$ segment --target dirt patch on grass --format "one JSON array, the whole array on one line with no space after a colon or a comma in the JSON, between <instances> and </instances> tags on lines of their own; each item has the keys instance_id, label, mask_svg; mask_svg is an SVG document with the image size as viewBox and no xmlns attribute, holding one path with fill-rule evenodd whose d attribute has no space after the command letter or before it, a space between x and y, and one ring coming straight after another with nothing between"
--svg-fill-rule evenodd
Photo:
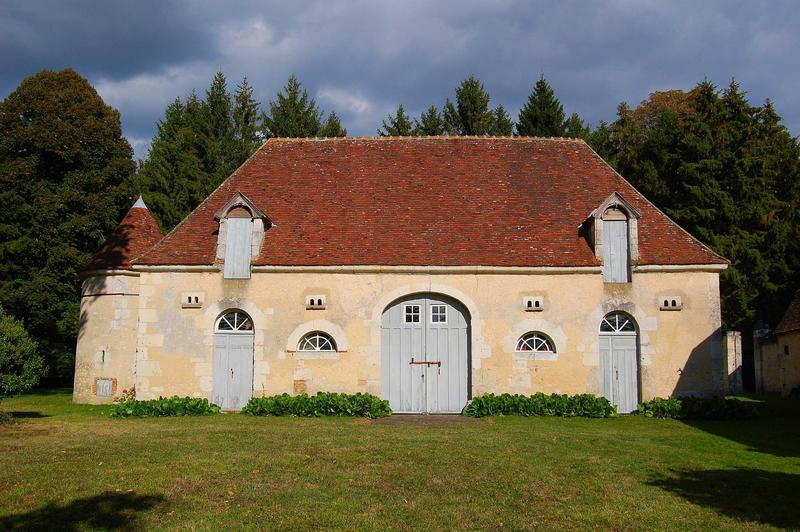
<instances>
[{"instance_id":1,"label":"dirt patch on grass","mask_svg":"<svg viewBox=\"0 0 800 532\"><path fill-rule=\"evenodd\" d=\"M427 415L405 414L397 414L390 416L369 421L370 424L387 425L436 426L446 426L461 425L480 422L480 420L459 415Z\"/></svg>"}]
</instances>

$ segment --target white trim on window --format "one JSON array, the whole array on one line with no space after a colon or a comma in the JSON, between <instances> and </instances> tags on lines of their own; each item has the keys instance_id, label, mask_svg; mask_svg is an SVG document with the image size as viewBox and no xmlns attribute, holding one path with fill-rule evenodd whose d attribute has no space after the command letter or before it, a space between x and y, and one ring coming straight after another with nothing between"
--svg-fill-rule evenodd
<instances>
[{"instance_id":1,"label":"white trim on window","mask_svg":"<svg viewBox=\"0 0 800 532\"><path fill-rule=\"evenodd\" d=\"M430 323L435 324L447 324L447 305L441 304L431 304L430 307Z\"/></svg>"}]
</instances>

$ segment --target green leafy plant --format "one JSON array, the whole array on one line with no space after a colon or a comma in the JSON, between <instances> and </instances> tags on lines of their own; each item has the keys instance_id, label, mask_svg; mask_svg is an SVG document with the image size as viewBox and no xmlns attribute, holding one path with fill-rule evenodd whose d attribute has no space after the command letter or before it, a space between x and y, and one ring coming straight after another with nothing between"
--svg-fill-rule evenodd
<instances>
[{"instance_id":1,"label":"green leafy plant","mask_svg":"<svg viewBox=\"0 0 800 532\"><path fill-rule=\"evenodd\" d=\"M544 416L607 418L616 414L616 408L605 398L587 394L581 394L572 396L556 394L547 395L541 392L530 396L505 394L497 395L491 393L482 395L473 399L464 412L466 416L478 418L499 415Z\"/></svg>"},{"instance_id":2,"label":"green leafy plant","mask_svg":"<svg viewBox=\"0 0 800 532\"><path fill-rule=\"evenodd\" d=\"M320 392L313 396L309 396L305 394L294 396L287 394L273 396L252 398L242 410L243 414L258 416L288 416L309 417L332 416L347 416L377 418L391 415L391 409L388 402L373 395L360 393L352 394Z\"/></svg>"},{"instance_id":3,"label":"green leafy plant","mask_svg":"<svg viewBox=\"0 0 800 532\"><path fill-rule=\"evenodd\" d=\"M670 398L656 398L640 404L637 409L636 414L648 417L671 419L701 419L712 420L745 419L756 417L758 413L754 404L735 399L719 397L702 398L694 397Z\"/></svg>"},{"instance_id":4,"label":"green leafy plant","mask_svg":"<svg viewBox=\"0 0 800 532\"><path fill-rule=\"evenodd\" d=\"M175 396L168 398L159 397L158 399L141 401L137 400L130 394L123 394L124 398L115 403L111 410L111 417L168 417L191 416L200 416L216 414L220 412L219 406L209 403L208 399Z\"/></svg>"}]
</instances>

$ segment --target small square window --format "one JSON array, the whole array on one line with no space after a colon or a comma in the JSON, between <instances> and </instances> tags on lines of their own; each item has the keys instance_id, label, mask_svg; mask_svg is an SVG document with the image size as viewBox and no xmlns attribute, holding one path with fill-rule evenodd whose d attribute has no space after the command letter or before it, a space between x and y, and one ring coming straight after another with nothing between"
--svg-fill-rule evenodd
<instances>
[{"instance_id":1,"label":"small square window","mask_svg":"<svg viewBox=\"0 0 800 532\"><path fill-rule=\"evenodd\" d=\"M404 323L420 323L420 305L405 305L404 310Z\"/></svg>"},{"instance_id":2,"label":"small square window","mask_svg":"<svg viewBox=\"0 0 800 532\"><path fill-rule=\"evenodd\" d=\"M431 305L431 323L446 323L446 305Z\"/></svg>"}]
</instances>

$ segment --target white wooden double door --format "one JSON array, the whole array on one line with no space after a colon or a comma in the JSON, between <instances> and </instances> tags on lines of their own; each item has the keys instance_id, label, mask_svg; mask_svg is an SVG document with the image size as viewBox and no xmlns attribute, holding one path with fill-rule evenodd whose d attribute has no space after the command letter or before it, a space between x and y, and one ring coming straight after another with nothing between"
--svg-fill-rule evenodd
<instances>
[{"instance_id":1,"label":"white wooden double door","mask_svg":"<svg viewBox=\"0 0 800 532\"><path fill-rule=\"evenodd\" d=\"M218 405L224 410L239 410L245 406L252 396L253 380L253 334L235 333L215 333L214 338L213 383L213 403Z\"/></svg>"},{"instance_id":2,"label":"white wooden double door","mask_svg":"<svg viewBox=\"0 0 800 532\"><path fill-rule=\"evenodd\" d=\"M388 400L393 411L397 413L460 413L468 400L469 392L469 314L461 304L450 298L434 294L420 294L402 299L387 307L382 316L381 359L382 397Z\"/></svg>"},{"instance_id":3,"label":"white wooden double door","mask_svg":"<svg viewBox=\"0 0 800 532\"><path fill-rule=\"evenodd\" d=\"M637 409L639 398L637 350L637 338L635 334L627 335L607 335L601 334L599 339L601 380L601 394L617 407L618 413L629 413Z\"/></svg>"}]
</instances>

